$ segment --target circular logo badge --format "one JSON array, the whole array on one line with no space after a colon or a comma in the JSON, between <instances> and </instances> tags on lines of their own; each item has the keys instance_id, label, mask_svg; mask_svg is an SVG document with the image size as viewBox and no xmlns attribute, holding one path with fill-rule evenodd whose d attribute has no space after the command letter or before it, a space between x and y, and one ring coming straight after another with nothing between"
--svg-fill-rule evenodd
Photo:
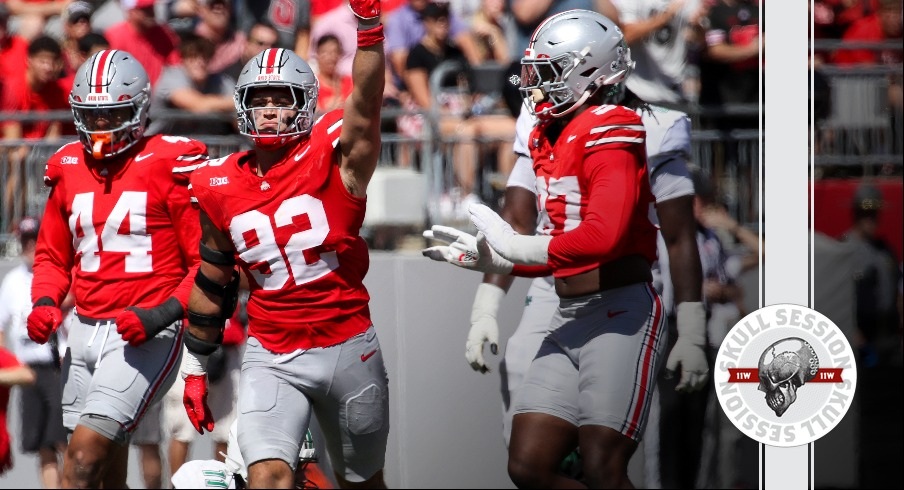
<instances>
[{"instance_id":1,"label":"circular logo badge","mask_svg":"<svg viewBox=\"0 0 904 490\"><path fill-rule=\"evenodd\" d=\"M756 441L772 446L787 447L803 445L815 441L833 429L847 412L853 400L857 377L854 353L842 331L824 315L812 309L798 305L780 304L762 308L746 316L729 331L720 348L716 360L714 378L718 399L726 415L737 428Z\"/></svg>"}]
</instances>

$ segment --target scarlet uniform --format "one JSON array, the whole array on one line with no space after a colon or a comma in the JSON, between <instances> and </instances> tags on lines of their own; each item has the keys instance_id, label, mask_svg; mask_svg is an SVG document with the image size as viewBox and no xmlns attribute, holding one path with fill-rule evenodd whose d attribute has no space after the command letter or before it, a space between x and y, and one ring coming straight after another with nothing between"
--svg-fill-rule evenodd
<instances>
[{"instance_id":1,"label":"scarlet uniform","mask_svg":"<svg viewBox=\"0 0 904 490\"><path fill-rule=\"evenodd\" d=\"M310 135L288 151L283 161L270 168L263 178L253 171L254 157L250 152L237 153L209 163L191 174L191 189L199 205L216 227L232 237L238 264L248 273L251 292L248 304L249 336L258 339L265 349L277 353L335 345L364 332L371 324L368 305L369 295L362 282L370 264L366 244L358 234L364 218L366 200L352 195L345 188L339 172L337 147L342 123L342 110L335 110L321 117L313 126Z\"/></svg>"},{"instance_id":2,"label":"scarlet uniform","mask_svg":"<svg viewBox=\"0 0 904 490\"><path fill-rule=\"evenodd\" d=\"M611 260L638 253L652 263L656 258L656 228L648 218L654 199L650 190L644 144L645 132L640 115L624 106L602 105L589 108L569 122L553 145L545 134L549 125L540 123L532 132L529 147L537 180L540 220L545 226L542 233L555 237L549 247L549 263L556 277L566 277L590 271ZM634 158L616 160L601 152L626 152ZM591 200L591 189L597 186L595 199Z\"/></svg>"},{"instance_id":3,"label":"scarlet uniform","mask_svg":"<svg viewBox=\"0 0 904 490\"><path fill-rule=\"evenodd\" d=\"M98 161L85 151L81 143L75 142L65 145L48 160L44 180L52 190L46 207L36 251L32 295L33 301L46 296L61 304L69 289L71 275L74 271L74 291L78 314L94 318L112 318L128 306L155 306L175 295L185 308L194 277L188 277L189 269L199 263L198 248L200 234L197 211L192 209L187 189L188 175L195 164L207 157L204 143L182 137L156 135L139 141L121 157L114 160Z\"/></svg>"},{"instance_id":4,"label":"scarlet uniform","mask_svg":"<svg viewBox=\"0 0 904 490\"><path fill-rule=\"evenodd\" d=\"M152 403L161 398L173 381L181 355L182 334L181 321L174 322L138 347L128 344L117 331L115 318L128 306L155 307L174 296L185 309L199 259L198 212L189 204L188 173L207 157L205 144L186 138L160 135L141 139L117 157L98 161L78 141L64 146L49 159L44 178L51 190L36 248L32 300L48 297L60 305L72 282L77 315L69 334L69 346L63 366L63 423L70 430L81 424L119 444L125 444Z\"/></svg>"}]
</instances>

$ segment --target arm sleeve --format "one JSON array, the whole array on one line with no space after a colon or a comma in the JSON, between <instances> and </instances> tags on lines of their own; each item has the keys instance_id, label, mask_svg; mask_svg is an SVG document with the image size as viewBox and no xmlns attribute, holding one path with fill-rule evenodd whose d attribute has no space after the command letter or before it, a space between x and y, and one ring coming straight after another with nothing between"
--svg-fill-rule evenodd
<instances>
[{"instance_id":1,"label":"arm sleeve","mask_svg":"<svg viewBox=\"0 0 904 490\"><path fill-rule=\"evenodd\" d=\"M528 157L519 155L513 168L509 175L506 187L518 187L526 189L535 195L538 194L536 182L537 182L536 175L533 170L532 160Z\"/></svg>"},{"instance_id":2,"label":"arm sleeve","mask_svg":"<svg viewBox=\"0 0 904 490\"><path fill-rule=\"evenodd\" d=\"M589 202L581 224L575 229L557 236L549 244L549 264L554 269L597 261L605 261L610 254L614 252L620 241L627 233L632 217L634 204L638 198L637 154L627 149L618 148L593 153L586 158L584 166L589 190Z\"/></svg>"},{"instance_id":3,"label":"arm sleeve","mask_svg":"<svg viewBox=\"0 0 904 490\"><path fill-rule=\"evenodd\" d=\"M73 248L73 238L63 211L65 207L65 193L61 183L57 183L52 189L45 210L42 220L36 247L32 288L32 303L45 296L51 298L56 305L60 305L70 288L75 252Z\"/></svg>"}]
</instances>

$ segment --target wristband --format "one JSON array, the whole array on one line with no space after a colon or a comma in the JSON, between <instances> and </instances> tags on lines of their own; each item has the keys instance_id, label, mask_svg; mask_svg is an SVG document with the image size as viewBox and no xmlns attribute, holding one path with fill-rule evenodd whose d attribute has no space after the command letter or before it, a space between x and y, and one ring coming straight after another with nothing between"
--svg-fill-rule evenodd
<instances>
[{"instance_id":1,"label":"wristband","mask_svg":"<svg viewBox=\"0 0 904 490\"><path fill-rule=\"evenodd\" d=\"M375 27L357 31L358 47L369 47L380 43L384 41L383 29L383 24L379 24Z\"/></svg>"},{"instance_id":2,"label":"wristband","mask_svg":"<svg viewBox=\"0 0 904 490\"><path fill-rule=\"evenodd\" d=\"M182 364L181 373L183 379L189 376L205 376L207 372L207 367L209 356L195 353L185 347L183 354L184 359Z\"/></svg>"}]
</instances>

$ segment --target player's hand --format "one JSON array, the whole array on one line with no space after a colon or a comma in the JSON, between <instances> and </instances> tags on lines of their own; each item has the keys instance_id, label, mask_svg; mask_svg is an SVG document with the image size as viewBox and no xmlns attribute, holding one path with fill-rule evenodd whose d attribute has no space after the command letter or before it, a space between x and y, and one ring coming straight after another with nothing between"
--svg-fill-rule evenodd
<instances>
[{"instance_id":1,"label":"player's hand","mask_svg":"<svg viewBox=\"0 0 904 490\"><path fill-rule=\"evenodd\" d=\"M701 302L682 302L677 307L677 327L679 336L669 355L666 365L667 376L673 376L680 370L680 379L675 391L684 392L696 391L706 386L709 376L709 365L705 354L706 336L705 312Z\"/></svg>"},{"instance_id":2,"label":"player's hand","mask_svg":"<svg viewBox=\"0 0 904 490\"><path fill-rule=\"evenodd\" d=\"M61 311L54 303L51 299L45 297L38 300L27 317L27 330L29 338L33 341L40 344L45 344L49 339L52 333L61 325L63 316Z\"/></svg>"},{"instance_id":3,"label":"player's hand","mask_svg":"<svg viewBox=\"0 0 904 490\"><path fill-rule=\"evenodd\" d=\"M362 20L371 20L377 18L381 15L381 4L380 0L349 0L349 6L355 15Z\"/></svg>"},{"instance_id":4,"label":"player's hand","mask_svg":"<svg viewBox=\"0 0 904 490\"><path fill-rule=\"evenodd\" d=\"M509 223L502 219L499 215L486 205L473 203L469 207L472 223L485 235L490 247L505 259L517 264L532 265L547 265L548 259L548 246L553 237L547 236L527 236L516 233Z\"/></svg>"},{"instance_id":5,"label":"player's hand","mask_svg":"<svg viewBox=\"0 0 904 490\"><path fill-rule=\"evenodd\" d=\"M497 318L498 309L502 299L506 293L502 288L490 283L481 283L478 287L473 306L470 320L471 324L466 343L466 358L472 369L481 373L486 373L490 371L485 362L483 355L483 348L485 343L490 342L490 350L494 355L498 355L498 347L499 331Z\"/></svg>"},{"instance_id":6,"label":"player's hand","mask_svg":"<svg viewBox=\"0 0 904 490\"><path fill-rule=\"evenodd\" d=\"M482 235L474 236L454 228L438 225L434 225L431 229L424 232L422 236L449 244L447 245L430 247L421 251L423 255L433 260L449 263L467 269L486 273L507 274L511 272L513 264L500 256L491 249Z\"/></svg>"},{"instance_id":7,"label":"player's hand","mask_svg":"<svg viewBox=\"0 0 904 490\"><path fill-rule=\"evenodd\" d=\"M199 434L203 434L204 430L211 432L214 427L214 422L211 411L207 402L208 394L207 379L207 375L187 375L183 373L185 384L183 399L184 406L189 419L195 429Z\"/></svg>"},{"instance_id":8,"label":"player's hand","mask_svg":"<svg viewBox=\"0 0 904 490\"><path fill-rule=\"evenodd\" d=\"M137 346L156 336L159 332L165 329L174 322L182 317L184 313L181 303L174 297L170 297L163 303L153 308L143 308L132 306L119 313L116 318L117 331L131 346Z\"/></svg>"}]
</instances>

